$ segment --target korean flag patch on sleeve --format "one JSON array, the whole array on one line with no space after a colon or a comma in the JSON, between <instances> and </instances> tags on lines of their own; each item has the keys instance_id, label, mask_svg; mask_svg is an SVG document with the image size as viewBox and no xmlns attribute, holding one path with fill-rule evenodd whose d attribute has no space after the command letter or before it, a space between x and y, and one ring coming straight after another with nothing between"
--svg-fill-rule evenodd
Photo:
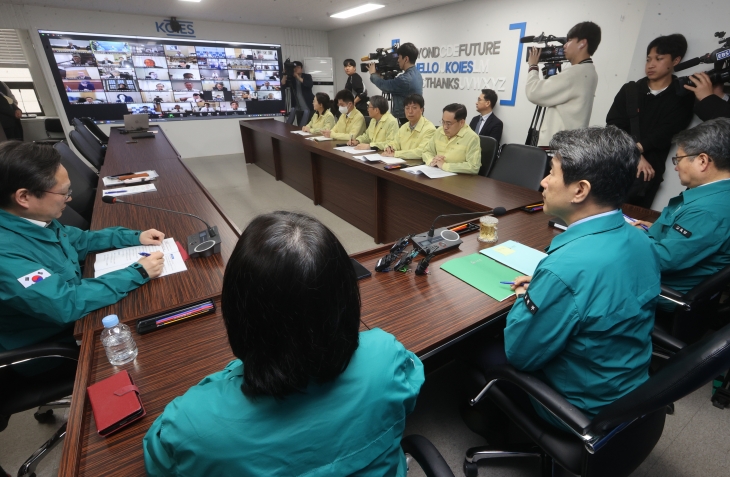
<instances>
[{"instance_id":1,"label":"korean flag patch on sleeve","mask_svg":"<svg viewBox=\"0 0 730 477\"><path fill-rule=\"evenodd\" d=\"M28 274L17 279L25 288L27 288L51 276L51 274L44 269L40 269L36 271Z\"/></svg>"}]
</instances>

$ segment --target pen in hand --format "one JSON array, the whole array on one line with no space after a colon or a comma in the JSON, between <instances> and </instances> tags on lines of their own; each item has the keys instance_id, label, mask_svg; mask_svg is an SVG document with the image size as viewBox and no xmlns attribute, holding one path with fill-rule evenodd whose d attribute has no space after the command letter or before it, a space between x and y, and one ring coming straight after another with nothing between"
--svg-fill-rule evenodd
<instances>
[{"instance_id":1,"label":"pen in hand","mask_svg":"<svg viewBox=\"0 0 730 477\"><path fill-rule=\"evenodd\" d=\"M500 284L511 285L515 285L515 282L513 281L500 281Z\"/></svg>"},{"instance_id":2,"label":"pen in hand","mask_svg":"<svg viewBox=\"0 0 730 477\"><path fill-rule=\"evenodd\" d=\"M150 254L145 252L141 252L138 254L145 257L149 257L150 255Z\"/></svg>"}]
</instances>

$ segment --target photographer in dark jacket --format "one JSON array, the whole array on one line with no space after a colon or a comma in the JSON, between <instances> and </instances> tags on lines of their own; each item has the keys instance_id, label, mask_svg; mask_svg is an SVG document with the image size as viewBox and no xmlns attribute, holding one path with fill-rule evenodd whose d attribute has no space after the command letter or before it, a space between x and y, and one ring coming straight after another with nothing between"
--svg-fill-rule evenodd
<instances>
[{"instance_id":1,"label":"photographer in dark jacket","mask_svg":"<svg viewBox=\"0 0 730 477\"><path fill-rule=\"evenodd\" d=\"M645 69L646 77L636 82L630 82L624 85L616 96L606 118L607 124L616 126L632 135L642 155L638 166L637 179L632 188L627 202L641 207L650 208L663 178L667 156L671 147L671 139L677 133L685 129L691 121L694 98L690 95L677 95L677 78L672 73L686 52L687 44L685 37L681 33L658 37L648 45Z\"/></svg>"},{"instance_id":2,"label":"photographer in dark jacket","mask_svg":"<svg viewBox=\"0 0 730 477\"><path fill-rule=\"evenodd\" d=\"M290 79L286 74L281 77L281 85L290 89L291 93L291 102L292 108L287 123L292 125L295 116L297 120L297 125L302 126L308 124L311 113L311 106L314 99L313 86L313 80L311 75L303 73L303 63L299 61L294 61L293 78Z\"/></svg>"},{"instance_id":3,"label":"photographer in dark jacket","mask_svg":"<svg viewBox=\"0 0 730 477\"><path fill-rule=\"evenodd\" d=\"M355 106L364 116L368 116L367 104L368 102L368 95L363 83L362 77L356 72L356 63L354 59L346 59L343 63L345 72L348 76L344 89L351 92L355 98Z\"/></svg>"},{"instance_id":4,"label":"photographer in dark jacket","mask_svg":"<svg viewBox=\"0 0 730 477\"><path fill-rule=\"evenodd\" d=\"M694 107L694 112L701 120L705 121L721 117L730 118L730 101L728 101L728 95L724 93L724 87L723 83L713 85L708 74L701 72L690 76L695 86L684 85L684 88L695 93L697 100Z\"/></svg>"}]
</instances>

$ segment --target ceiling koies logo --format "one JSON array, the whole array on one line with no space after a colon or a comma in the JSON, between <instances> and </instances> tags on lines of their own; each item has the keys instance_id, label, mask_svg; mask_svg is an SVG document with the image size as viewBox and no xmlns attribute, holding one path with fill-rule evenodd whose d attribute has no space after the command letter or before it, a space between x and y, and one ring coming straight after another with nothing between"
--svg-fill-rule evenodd
<instances>
[{"instance_id":1,"label":"ceiling koies logo","mask_svg":"<svg viewBox=\"0 0 730 477\"><path fill-rule=\"evenodd\" d=\"M156 30L158 32L165 33L167 36L172 37L195 38L195 33L192 21L179 21L175 19L166 19L159 22L155 22Z\"/></svg>"}]
</instances>

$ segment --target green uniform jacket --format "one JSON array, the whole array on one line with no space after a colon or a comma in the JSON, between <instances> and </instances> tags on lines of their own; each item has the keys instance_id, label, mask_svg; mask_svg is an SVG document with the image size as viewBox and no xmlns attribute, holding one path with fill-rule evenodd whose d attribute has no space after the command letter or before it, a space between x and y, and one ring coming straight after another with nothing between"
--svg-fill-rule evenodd
<instances>
[{"instance_id":1,"label":"green uniform jacket","mask_svg":"<svg viewBox=\"0 0 730 477\"><path fill-rule=\"evenodd\" d=\"M95 278L82 279L80 263L88 253L107 249L138 245L140 232L117 227L92 232L61 225L55 219L45 228L21 218L0 210L0 241L4 244L0 252L0 350L9 350L40 342L63 331L73 322L94 310L117 302L131 291L149 280L137 270L143 267L137 263L129 267ZM51 275L27 287L22 286L18 279L42 269Z\"/></svg>"},{"instance_id":2,"label":"green uniform jacket","mask_svg":"<svg viewBox=\"0 0 730 477\"><path fill-rule=\"evenodd\" d=\"M334 116L330 110L326 110L324 114L314 113L308 125L307 125L310 129L310 133L315 134L319 133L324 129L330 130L335 126L336 121Z\"/></svg>"},{"instance_id":3,"label":"green uniform jacket","mask_svg":"<svg viewBox=\"0 0 730 477\"><path fill-rule=\"evenodd\" d=\"M505 350L509 361L518 369L533 372L591 418L604 407L630 392L647 380L652 350L651 334L657 297L660 292L660 274L658 257L646 234L626 223L619 212L574 224L553 240L547 251L548 255L539 263L526 294L518 298L508 316L505 331ZM536 405L538 411L548 422L559 423L542 406Z\"/></svg>"},{"instance_id":4,"label":"green uniform jacket","mask_svg":"<svg viewBox=\"0 0 730 477\"><path fill-rule=\"evenodd\" d=\"M432 122L422 116L416 125L416 127L411 130L409 121L401 126L395 139L386 145L395 149L394 157L404 159L422 159L423 153L430 142L436 130Z\"/></svg>"},{"instance_id":5,"label":"green uniform jacket","mask_svg":"<svg viewBox=\"0 0 730 477\"><path fill-rule=\"evenodd\" d=\"M723 180L686 190L670 200L668 206L664 208L659 218L647 232L652 239L659 256L662 275L662 283L684 294L709 276L730 264L730 194L730 180ZM670 305L666 300L661 300L662 305Z\"/></svg>"},{"instance_id":6,"label":"green uniform jacket","mask_svg":"<svg viewBox=\"0 0 730 477\"><path fill-rule=\"evenodd\" d=\"M479 137L466 123L459 132L451 138L446 137L442 128L437 129L433 135L431 140L423 152L422 159L425 164L429 165L435 156L442 155L445 157L445 162L442 167L444 171L469 174L478 174L481 164L481 149Z\"/></svg>"},{"instance_id":7,"label":"green uniform jacket","mask_svg":"<svg viewBox=\"0 0 730 477\"><path fill-rule=\"evenodd\" d=\"M385 149L386 145L393 141L396 137L399 129L398 120L392 116L390 112L386 112L377 122L372 118L366 131L361 135L356 138L360 143L368 144L372 147L380 149Z\"/></svg>"},{"instance_id":8,"label":"green uniform jacket","mask_svg":"<svg viewBox=\"0 0 730 477\"><path fill-rule=\"evenodd\" d=\"M365 131L365 121L364 117L357 109L353 109L349 114L342 114L332 130L330 137L336 140L348 140L356 138Z\"/></svg>"},{"instance_id":9,"label":"green uniform jacket","mask_svg":"<svg viewBox=\"0 0 730 477\"><path fill-rule=\"evenodd\" d=\"M170 403L152 425L143 441L145 464L148 476L299 476L318 477L322 476L405 477L407 469L405 457L400 447L406 417L414 408L417 396L424 381L423 367L419 359L405 348L391 335L377 328L360 334L359 345L345 371L333 381L322 385L312 384L303 393L291 395L280 401L272 397L247 398L242 392L243 365L240 360L233 361L222 371L209 376Z\"/></svg>"}]
</instances>

